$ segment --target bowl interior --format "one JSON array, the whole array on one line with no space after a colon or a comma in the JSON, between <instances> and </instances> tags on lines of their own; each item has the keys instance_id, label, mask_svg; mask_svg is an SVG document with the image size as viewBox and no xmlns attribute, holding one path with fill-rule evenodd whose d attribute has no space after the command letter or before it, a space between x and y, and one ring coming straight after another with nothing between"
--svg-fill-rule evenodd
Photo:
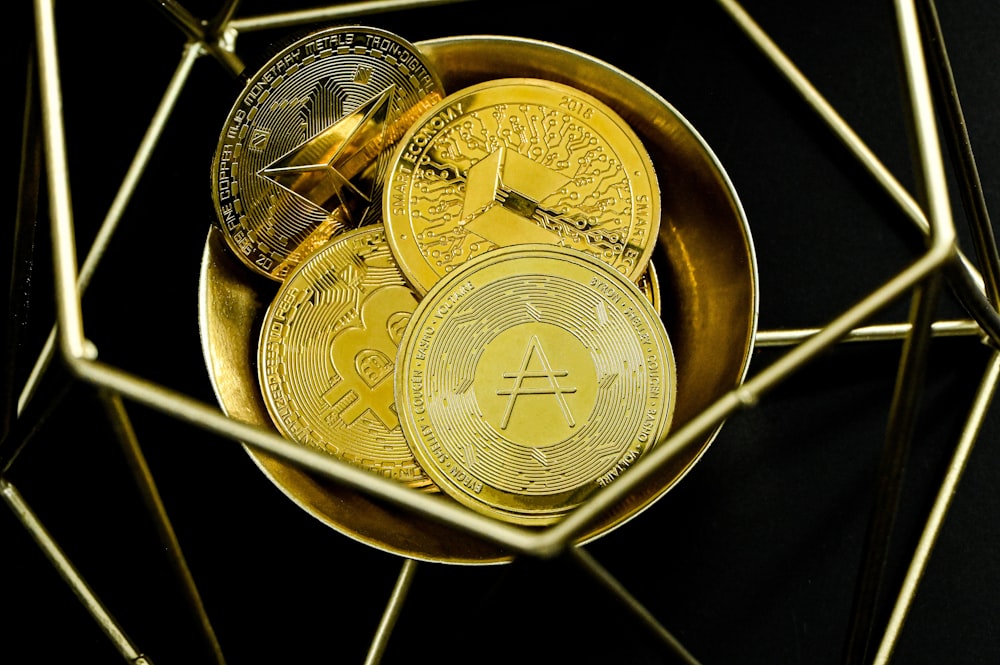
<instances>
[{"instance_id":1,"label":"bowl interior","mask_svg":"<svg viewBox=\"0 0 1000 665\"><path fill-rule=\"evenodd\" d=\"M682 425L744 379L756 331L758 296L756 266L752 240L742 207L725 171L695 129L665 99L625 73L587 55L547 42L500 36L458 36L417 43L441 76L447 93L479 82L504 77L535 77L565 83L598 97L622 116L642 139L656 168L661 191L661 219L657 246L652 258L660 291L660 309L676 358L678 383L672 427ZM259 327L278 283L252 274L232 256L221 233L213 227L207 237L201 269L199 312L205 360L217 398L228 417L273 429L257 383L256 358ZM341 533L377 548L411 558L445 563L478 564L507 562L513 556L496 545L337 484L247 446L247 452L271 481L305 511ZM651 475L629 497L597 520L581 538L584 543L610 532L660 498L686 474L717 436L718 427Z\"/></svg>"}]
</instances>

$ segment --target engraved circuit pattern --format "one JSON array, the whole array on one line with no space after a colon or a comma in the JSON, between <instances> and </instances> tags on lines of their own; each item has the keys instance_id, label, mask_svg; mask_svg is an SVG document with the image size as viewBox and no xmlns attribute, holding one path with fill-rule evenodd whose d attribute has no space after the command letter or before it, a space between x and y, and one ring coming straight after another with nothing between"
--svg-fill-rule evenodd
<instances>
[{"instance_id":1,"label":"engraved circuit pattern","mask_svg":"<svg viewBox=\"0 0 1000 665\"><path fill-rule=\"evenodd\" d=\"M601 259L636 281L646 268L659 221L659 192L656 174L640 141L613 111L579 91L545 82L501 79L453 93L435 111L416 121L400 144L386 190L386 222L405 274L414 275L417 288L424 289L465 261L497 247L529 242L548 243L575 248Z\"/></svg>"}]
</instances>

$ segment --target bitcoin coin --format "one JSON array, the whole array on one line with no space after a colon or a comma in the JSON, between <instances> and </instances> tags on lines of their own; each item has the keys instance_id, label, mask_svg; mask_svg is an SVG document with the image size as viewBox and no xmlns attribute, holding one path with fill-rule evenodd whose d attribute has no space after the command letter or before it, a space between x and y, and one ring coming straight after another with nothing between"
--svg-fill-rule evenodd
<instances>
[{"instance_id":1,"label":"bitcoin coin","mask_svg":"<svg viewBox=\"0 0 1000 665\"><path fill-rule=\"evenodd\" d=\"M396 147L383 192L383 212L391 246L403 272L418 292L425 293L439 278L471 258L495 248L524 243L544 243L574 248L600 258L634 281L643 273L655 244L660 220L660 192L655 169L640 139L621 117L601 101L570 86L533 78L509 78L481 82L452 93L413 123Z\"/></svg>"},{"instance_id":2,"label":"bitcoin coin","mask_svg":"<svg viewBox=\"0 0 1000 665\"><path fill-rule=\"evenodd\" d=\"M372 225L343 233L299 264L278 290L263 320L258 350L258 376L268 413L282 435L413 487L427 488L431 483L413 457L399 425L393 383L398 343L417 303L417 295L409 288L393 259L381 226Z\"/></svg>"},{"instance_id":3,"label":"bitcoin coin","mask_svg":"<svg viewBox=\"0 0 1000 665\"><path fill-rule=\"evenodd\" d=\"M393 147L416 117L444 97L440 79L416 48L397 35L374 28L353 26L330 28L310 33L281 49L248 80L226 119L212 163L212 193L217 219L233 252L252 270L280 282L301 259L341 231L381 221L382 185Z\"/></svg>"},{"instance_id":4,"label":"bitcoin coin","mask_svg":"<svg viewBox=\"0 0 1000 665\"><path fill-rule=\"evenodd\" d=\"M503 520L527 525L551 523L586 499L592 492L615 481L664 435L672 417L676 380L675 359L663 323L636 285L607 264L580 251L547 244L528 244L495 249L469 261L438 281L419 303L402 339L396 374L396 403L407 405L399 421L415 457L438 488L470 508Z\"/></svg>"}]
</instances>

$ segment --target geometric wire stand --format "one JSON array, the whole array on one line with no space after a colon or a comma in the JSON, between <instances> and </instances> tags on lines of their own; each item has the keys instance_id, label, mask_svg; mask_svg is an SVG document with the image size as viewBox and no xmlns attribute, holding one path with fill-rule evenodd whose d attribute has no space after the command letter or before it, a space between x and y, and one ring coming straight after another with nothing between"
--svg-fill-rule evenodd
<instances>
[{"instance_id":1,"label":"geometric wire stand","mask_svg":"<svg viewBox=\"0 0 1000 665\"><path fill-rule=\"evenodd\" d=\"M942 54L925 47L943 42L920 32L935 23L933 3L895 2L903 67L924 204L920 206L737 3L722 0L718 3L783 76L927 241L901 269L820 327L757 331L756 347L781 349L773 363L756 367L744 383L659 443L650 456L559 524L538 532L511 527L437 502L286 441L276 435L226 419L214 405L99 359L85 333L82 294L112 245L119 221L141 222L125 214L131 199L142 187L142 177L199 61L212 58L235 73L241 66L236 47L252 32L446 4L437 2L353 3L299 13L265 14L243 19L232 1L205 23L175 3L159 3L189 41L82 267L77 269L75 228L64 123L55 14L51 2L35 2L40 106L25 113L27 130L40 119L45 191L44 199L51 222L56 326L12 410L11 426L0 447L0 488L5 499L126 662L142 662L143 644L130 638L129 612L110 612L63 548L82 549L49 535L45 518L31 510L39 494L19 493L18 466L62 407L58 397L78 384L93 387L105 412L87 415L107 419L127 458L174 571L171 579L182 589L204 639L199 647L221 662L228 645L215 637L210 612L184 556L168 512L171 506L158 491L127 407L145 408L222 439L246 443L372 495L508 547L525 560L578 566L586 582L609 592L608 606L622 606L656 638L656 662L667 653L680 662L707 662L671 631L671 622L641 603L642 587L620 582L593 552L605 549L618 533L588 547L573 547L573 540L599 512L614 503L685 443L740 412L752 411L811 362L846 341L878 342L902 350L882 448L870 459L877 483L857 574L843 648L844 663L887 662L892 656L957 486L989 410L1000 371L1000 357L991 349L949 462L899 577L886 570L907 464L918 429L921 402L934 337L952 336L1000 347L1000 320L992 303L999 301L996 250L972 159L962 162L966 212L972 219L978 270L959 253L945 162L939 142L937 113L954 88L930 79L926 59L941 65ZM393 640L396 623L406 618L405 603L420 564L404 560L393 585L368 581L369 586L384 590L382 621L373 621L365 662L378 662L390 649L407 650ZM906 297L913 302L909 322L867 325L875 316ZM946 286L951 286L970 318L936 319ZM23 188L21 229L35 224L30 179ZM209 215L196 215L195 233L197 237ZM11 302L12 321L19 318L17 295ZM931 101L935 82L946 95ZM952 118L952 131L959 135L964 123ZM30 151L21 170L30 174ZM527 634L512 637L530 644ZM193 158L195 171L205 160ZM64 363L70 376L59 376Z\"/></svg>"}]
</instances>

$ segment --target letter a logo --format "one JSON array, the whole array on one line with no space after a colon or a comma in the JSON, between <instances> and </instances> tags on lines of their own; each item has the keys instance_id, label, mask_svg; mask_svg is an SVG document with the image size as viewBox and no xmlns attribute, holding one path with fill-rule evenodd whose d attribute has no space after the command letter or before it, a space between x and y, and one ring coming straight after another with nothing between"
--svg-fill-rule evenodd
<instances>
[{"instance_id":1,"label":"letter a logo","mask_svg":"<svg viewBox=\"0 0 1000 665\"><path fill-rule=\"evenodd\" d=\"M506 429L517 398L521 395L554 395L569 426L573 427L575 423L564 396L565 393L576 393L576 387L566 388L560 386L557 378L568 376L567 370L553 370L536 335L533 335L530 340L523 356L520 368L515 373L505 372L502 378L515 380L513 388L497 390L496 395L510 395L500 425L501 429ZM547 385L524 386L525 379L548 379ZM537 356L541 369L531 369L532 358Z\"/></svg>"}]
</instances>

